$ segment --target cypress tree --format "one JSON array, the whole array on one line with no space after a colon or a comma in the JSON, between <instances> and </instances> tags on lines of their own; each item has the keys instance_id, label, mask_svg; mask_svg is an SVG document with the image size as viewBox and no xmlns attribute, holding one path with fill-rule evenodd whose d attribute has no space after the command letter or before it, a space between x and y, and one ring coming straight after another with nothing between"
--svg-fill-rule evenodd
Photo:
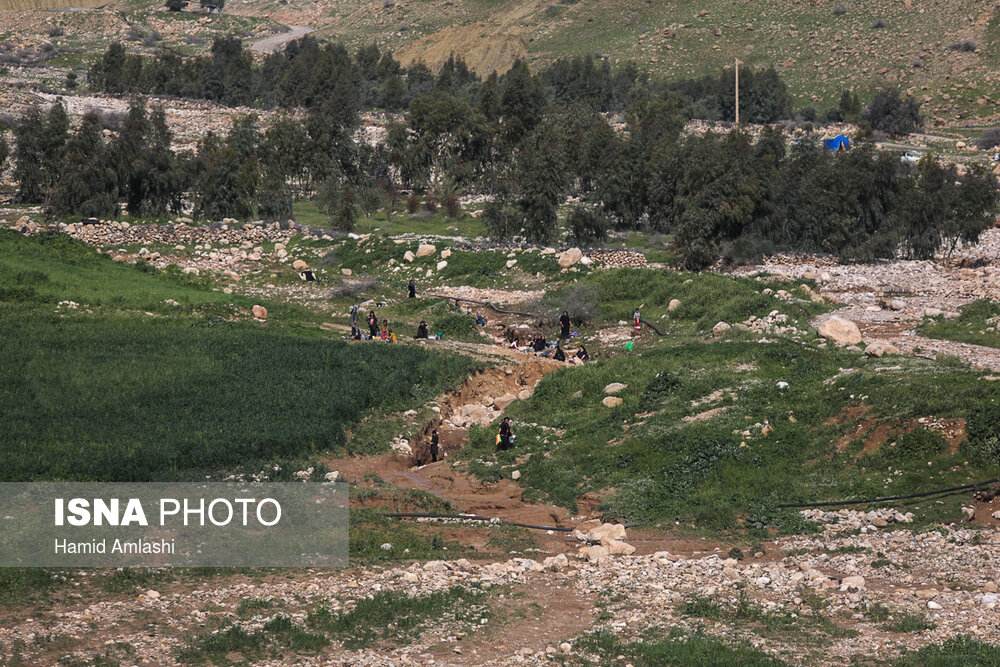
<instances>
[{"instance_id":1,"label":"cypress tree","mask_svg":"<svg viewBox=\"0 0 1000 667\"><path fill-rule=\"evenodd\" d=\"M43 141L43 123L40 111L36 108L30 108L21 116L13 128L15 140L13 179L18 182L18 201L22 203L37 204L42 202L44 198Z\"/></svg>"},{"instance_id":2,"label":"cypress tree","mask_svg":"<svg viewBox=\"0 0 1000 667\"><path fill-rule=\"evenodd\" d=\"M55 188L50 196L46 212L49 217L72 215L99 217L112 217L118 213L118 198L117 181L114 166L110 161L102 138L100 121L96 113L90 112L84 115L80 126L67 142L66 153L63 170Z\"/></svg>"}]
</instances>

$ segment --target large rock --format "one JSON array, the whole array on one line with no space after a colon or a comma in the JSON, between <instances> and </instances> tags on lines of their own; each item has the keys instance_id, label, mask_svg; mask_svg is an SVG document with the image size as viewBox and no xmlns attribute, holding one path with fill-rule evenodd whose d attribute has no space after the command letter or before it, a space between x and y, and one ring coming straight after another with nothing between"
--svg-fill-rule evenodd
<instances>
[{"instance_id":1,"label":"large rock","mask_svg":"<svg viewBox=\"0 0 1000 667\"><path fill-rule=\"evenodd\" d=\"M614 396L606 396L602 401L603 405L607 407L612 408L619 406L624 402L620 397Z\"/></svg>"},{"instance_id":2,"label":"large rock","mask_svg":"<svg viewBox=\"0 0 1000 667\"><path fill-rule=\"evenodd\" d=\"M266 320L268 316L268 312L266 308L257 304L252 307L252 313L255 318L263 320Z\"/></svg>"},{"instance_id":3,"label":"large rock","mask_svg":"<svg viewBox=\"0 0 1000 667\"><path fill-rule=\"evenodd\" d=\"M602 542L606 540L622 540L626 538L626 530L623 524L604 523L593 528L586 533L586 540L593 542Z\"/></svg>"},{"instance_id":4,"label":"large rock","mask_svg":"<svg viewBox=\"0 0 1000 667\"><path fill-rule=\"evenodd\" d=\"M557 555L545 558L542 563L543 567L556 570L560 570L568 566L568 560L565 554L557 554Z\"/></svg>"},{"instance_id":5,"label":"large rock","mask_svg":"<svg viewBox=\"0 0 1000 667\"><path fill-rule=\"evenodd\" d=\"M293 269L298 270L303 270L308 268L308 263L301 259L296 259L292 265Z\"/></svg>"},{"instance_id":6,"label":"large rock","mask_svg":"<svg viewBox=\"0 0 1000 667\"><path fill-rule=\"evenodd\" d=\"M607 549L610 555L630 555L634 553L636 549L635 547L623 541L612 539L606 539L601 541L601 546Z\"/></svg>"},{"instance_id":7,"label":"large rock","mask_svg":"<svg viewBox=\"0 0 1000 667\"><path fill-rule=\"evenodd\" d=\"M446 249L441 252L441 257L442 259L446 259L450 257L452 253L451 249Z\"/></svg>"},{"instance_id":8,"label":"large rock","mask_svg":"<svg viewBox=\"0 0 1000 667\"><path fill-rule=\"evenodd\" d=\"M596 562L602 558L610 555L608 549L603 546L597 545L580 548L579 553L580 557L585 558L588 562L592 563Z\"/></svg>"},{"instance_id":9,"label":"large rock","mask_svg":"<svg viewBox=\"0 0 1000 667\"><path fill-rule=\"evenodd\" d=\"M719 321L713 328L712 332L715 337L720 337L726 334L732 327L728 323Z\"/></svg>"},{"instance_id":10,"label":"large rock","mask_svg":"<svg viewBox=\"0 0 1000 667\"><path fill-rule=\"evenodd\" d=\"M668 312L672 312L681 306L680 300L676 299L671 299L669 303L667 308Z\"/></svg>"},{"instance_id":11,"label":"large rock","mask_svg":"<svg viewBox=\"0 0 1000 667\"><path fill-rule=\"evenodd\" d=\"M840 346L850 345L854 345L862 342L862 336L857 324L850 320L839 316L833 316L818 326L817 330L818 334L824 338L830 340Z\"/></svg>"},{"instance_id":12,"label":"large rock","mask_svg":"<svg viewBox=\"0 0 1000 667\"><path fill-rule=\"evenodd\" d=\"M437 262L436 269L437 271L441 271L443 270L448 266L448 262L444 260Z\"/></svg>"},{"instance_id":13,"label":"large rock","mask_svg":"<svg viewBox=\"0 0 1000 667\"><path fill-rule=\"evenodd\" d=\"M892 355L896 355L900 354L900 350L895 346L889 342L884 340L879 339L869 342L865 349L866 355L872 357L881 357L887 354Z\"/></svg>"},{"instance_id":14,"label":"large rock","mask_svg":"<svg viewBox=\"0 0 1000 667\"><path fill-rule=\"evenodd\" d=\"M605 394L614 394L625 389L628 386L619 382L614 382L605 386L604 391Z\"/></svg>"},{"instance_id":15,"label":"large rock","mask_svg":"<svg viewBox=\"0 0 1000 667\"><path fill-rule=\"evenodd\" d=\"M578 248L572 248L560 254L558 258L558 263L561 268L568 268L580 261L583 256L582 251Z\"/></svg>"},{"instance_id":16,"label":"large rock","mask_svg":"<svg viewBox=\"0 0 1000 667\"><path fill-rule=\"evenodd\" d=\"M404 254L404 261L409 262L407 263L412 262L414 261L416 257L412 251L407 250Z\"/></svg>"},{"instance_id":17,"label":"large rock","mask_svg":"<svg viewBox=\"0 0 1000 667\"><path fill-rule=\"evenodd\" d=\"M420 244L417 249L416 256L417 258L433 255L436 251L436 246L429 244Z\"/></svg>"}]
</instances>

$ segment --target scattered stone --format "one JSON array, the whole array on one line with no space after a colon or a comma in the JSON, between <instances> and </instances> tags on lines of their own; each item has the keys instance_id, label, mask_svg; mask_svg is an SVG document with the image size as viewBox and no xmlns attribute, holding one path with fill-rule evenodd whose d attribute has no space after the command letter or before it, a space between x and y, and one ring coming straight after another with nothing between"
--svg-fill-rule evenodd
<instances>
[{"instance_id":1,"label":"scattered stone","mask_svg":"<svg viewBox=\"0 0 1000 667\"><path fill-rule=\"evenodd\" d=\"M429 244L420 244L417 249L416 256L418 258L424 257L432 255L437 251L436 246Z\"/></svg>"},{"instance_id":2,"label":"scattered stone","mask_svg":"<svg viewBox=\"0 0 1000 667\"><path fill-rule=\"evenodd\" d=\"M404 253L404 261L411 263L415 260L416 257L412 251L408 250Z\"/></svg>"},{"instance_id":3,"label":"scattered stone","mask_svg":"<svg viewBox=\"0 0 1000 667\"><path fill-rule=\"evenodd\" d=\"M676 299L671 299L669 303L667 308L668 312L672 312L681 306L680 300Z\"/></svg>"},{"instance_id":4,"label":"scattered stone","mask_svg":"<svg viewBox=\"0 0 1000 667\"><path fill-rule=\"evenodd\" d=\"M268 312L266 308L257 304L252 307L252 313L255 318L262 320L266 320L268 317Z\"/></svg>"},{"instance_id":5,"label":"scattered stone","mask_svg":"<svg viewBox=\"0 0 1000 667\"><path fill-rule=\"evenodd\" d=\"M606 396L602 401L603 405L607 407L612 408L622 405L623 401L620 397L614 396Z\"/></svg>"},{"instance_id":6,"label":"scattered stone","mask_svg":"<svg viewBox=\"0 0 1000 667\"><path fill-rule=\"evenodd\" d=\"M896 355L900 354L900 350L895 346L889 342L884 340L879 339L868 343L865 349L865 355L872 357L881 357L887 354L892 355Z\"/></svg>"},{"instance_id":7,"label":"scattered stone","mask_svg":"<svg viewBox=\"0 0 1000 667\"><path fill-rule=\"evenodd\" d=\"M619 392L625 389L628 385L618 382L614 382L609 384L604 387L604 394L614 394Z\"/></svg>"}]
</instances>

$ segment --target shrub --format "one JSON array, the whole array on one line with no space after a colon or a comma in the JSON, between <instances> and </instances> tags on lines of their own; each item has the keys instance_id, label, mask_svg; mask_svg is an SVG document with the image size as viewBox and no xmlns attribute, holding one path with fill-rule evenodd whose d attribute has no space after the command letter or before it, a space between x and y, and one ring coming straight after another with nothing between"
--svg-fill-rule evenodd
<instances>
[{"instance_id":1,"label":"shrub","mask_svg":"<svg viewBox=\"0 0 1000 667\"><path fill-rule=\"evenodd\" d=\"M984 131L979 139L975 140L974 144L979 148L985 150L991 149L1000 146L1000 128L991 128Z\"/></svg>"},{"instance_id":2,"label":"shrub","mask_svg":"<svg viewBox=\"0 0 1000 667\"><path fill-rule=\"evenodd\" d=\"M842 5L837 5L833 8L832 12L835 16L839 16L843 15L847 13L847 8Z\"/></svg>"},{"instance_id":3,"label":"shrub","mask_svg":"<svg viewBox=\"0 0 1000 667\"><path fill-rule=\"evenodd\" d=\"M433 194L428 194L425 198L424 205L424 209L433 214L437 211L438 207L438 203L436 198Z\"/></svg>"},{"instance_id":4,"label":"shrub","mask_svg":"<svg viewBox=\"0 0 1000 667\"><path fill-rule=\"evenodd\" d=\"M555 293L552 298L546 298L546 303L553 311L557 311L556 318L563 310L568 313L573 323L580 325L597 319L599 312L597 301L598 290L592 285L580 283Z\"/></svg>"},{"instance_id":5,"label":"shrub","mask_svg":"<svg viewBox=\"0 0 1000 667\"><path fill-rule=\"evenodd\" d=\"M873 22L872 29L880 29L885 28L887 24L885 20L880 18Z\"/></svg>"},{"instance_id":6,"label":"shrub","mask_svg":"<svg viewBox=\"0 0 1000 667\"><path fill-rule=\"evenodd\" d=\"M49 37L58 37L64 35L64 30L61 26L52 26L48 28L47 33Z\"/></svg>"},{"instance_id":7,"label":"shrub","mask_svg":"<svg viewBox=\"0 0 1000 667\"><path fill-rule=\"evenodd\" d=\"M364 296L369 295L374 293L377 287L377 280L373 277L360 277L358 278L346 278L342 280L340 284L331 290L331 297L336 298L345 296L357 300Z\"/></svg>"},{"instance_id":8,"label":"shrub","mask_svg":"<svg viewBox=\"0 0 1000 667\"><path fill-rule=\"evenodd\" d=\"M415 193L410 193L406 200L406 209L409 214L414 214L418 210L420 203L419 196Z\"/></svg>"},{"instance_id":9,"label":"shrub","mask_svg":"<svg viewBox=\"0 0 1000 667\"><path fill-rule=\"evenodd\" d=\"M144 46L148 47L152 47L157 45L162 38L159 32L154 31L145 36L142 42Z\"/></svg>"},{"instance_id":10,"label":"shrub","mask_svg":"<svg viewBox=\"0 0 1000 667\"><path fill-rule=\"evenodd\" d=\"M129 28L123 36L124 41L132 41L136 42L141 40L143 36L139 31L134 28Z\"/></svg>"},{"instance_id":11,"label":"shrub","mask_svg":"<svg viewBox=\"0 0 1000 667\"><path fill-rule=\"evenodd\" d=\"M66 74L65 84L68 89L73 89L77 87L78 83L78 76L76 72L71 71Z\"/></svg>"},{"instance_id":12,"label":"shrub","mask_svg":"<svg viewBox=\"0 0 1000 667\"><path fill-rule=\"evenodd\" d=\"M966 39L952 44L948 47L950 50L962 52L975 52L977 48L975 41L970 39Z\"/></svg>"},{"instance_id":13,"label":"shrub","mask_svg":"<svg viewBox=\"0 0 1000 667\"><path fill-rule=\"evenodd\" d=\"M902 99L897 89L893 88L888 88L878 92L863 113L863 117L874 129L897 135L908 134L919 126L923 120L919 112L920 104L911 99Z\"/></svg>"},{"instance_id":14,"label":"shrub","mask_svg":"<svg viewBox=\"0 0 1000 667\"><path fill-rule=\"evenodd\" d=\"M457 194L453 193L448 193L444 198L443 204L448 217L454 219L458 219L461 214L461 208Z\"/></svg>"},{"instance_id":15,"label":"shrub","mask_svg":"<svg viewBox=\"0 0 1000 667\"><path fill-rule=\"evenodd\" d=\"M995 464L1000 463L1000 404L993 402L987 403L983 402L973 406L967 418L967 445L973 454L984 463Z\"/></svg>"}]
</instances>

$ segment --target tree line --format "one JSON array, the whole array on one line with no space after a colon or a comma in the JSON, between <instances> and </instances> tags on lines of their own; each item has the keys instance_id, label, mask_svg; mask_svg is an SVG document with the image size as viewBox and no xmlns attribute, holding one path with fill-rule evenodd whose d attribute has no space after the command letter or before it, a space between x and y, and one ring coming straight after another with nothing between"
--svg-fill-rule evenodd
<instances>
[{"instance_id":1,"label":"tree line","mask_svg":"<svg viewBox=\"0 0 1000 667\"><path fill-rule=\"evenodd\" d=\"M434 76L422 64L405 69L373 47L351 56L345 48L305 38L256 65L237 40L216 40L209 57L173 61L167 53L151 59L125 55L114 44L91 71L91 83L117 93L137 92L127 81L177 82L167 69L229 101L296 107L297 115L281 114L263 130L254 114L237 117L227 135L206 134L193 153L174 154L162 109L134 101L120 127L108 137L97 114L87 114L73 132L61 103L44 113L31 109L14 123L14 174L20 201L44 205L49 216L116 216L124 207L132 216L161 217L192 204L197 218L290 219L294 198L311 197L337 228L351 230L357 217L400 208L400 192L407 191L406 208L443 206L457 216L459 194L474 192L490 195L482 220L495 239L522 237L535 244L556 242L562 213L574 243L598 244L611 229L661 232L673 237L680 265L700 269L722 257L739 260L777 249L828 252L847 260L872 260L902 252L911 257L930 257L937 249L977 239L997 204L993 177L976 172L962 176L928 158L915 168L863 144L848 153L833 153L807 137L788 149L782 131L771 127L755 140L740 130L686 136L684 125L709 106L721 115L732 113L730 75L672 82L657 81L628 64L615 70L589 57L560 60L536 75L520 60L508 72L481 80L454 57ZM834 113L896 130L919 122L919 106L890 88L863 107L855 94L845 91ZM790 104L786 86L772 70L741 72L741 116L761 121L788 117ZM384 141L373 147L353 139L360 115L392 78L399 77L399 107L406 107L405 120L389 124ZM567 210L562 206L569 196L579 202Z\"/></svg>"}]
</instances>

